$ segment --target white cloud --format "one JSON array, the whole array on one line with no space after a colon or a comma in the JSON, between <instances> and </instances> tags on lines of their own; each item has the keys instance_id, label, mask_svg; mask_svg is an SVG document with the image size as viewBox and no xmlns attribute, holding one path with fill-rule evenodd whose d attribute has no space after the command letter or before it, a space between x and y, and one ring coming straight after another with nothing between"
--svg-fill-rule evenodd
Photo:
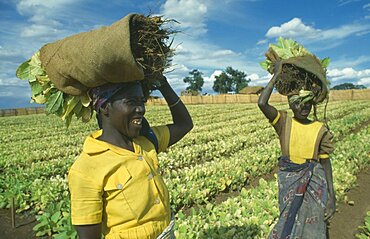
<instances>
[{"instance_id":1,"label":"white cloud","mask_svg":"<svg viewBox=\"0 0 370 239\"><path fill-rule=\"evenodd\" d=\"M220 75L222 72L222 70L216 70L209 76L205 76L203 77L204 81L204 84L202 88L202 92L205 93L211 93L211 94L215 93L212 88L215 80L217 79L215 77Z\"/></svg>"},{"instance_id":2,"label":"white cloud","mask_svg":"<svg viewBox=\"0 0 370 239\"><path fill-rule=\"evenodd\" d=\"M167 0L162 7L162 13L169 18L173 18L179 21L180 23L179 27L183 30L188 34L192 36L197 36L205 34L207 31L206 22L205 24L206 19L207 9L206 1L202 0L201 1L195 0Z\"/></svg>"},{"instance_id":3,"label":"white cloud","mask_svg":"<svg viewBox=\"0 0 370 239\"><path fill-rule=\"evenodd\" d=\"M247 77L248 78L253 81L253 80L257 80L260 79L259 75L255 73L252 74Z\"/></svg>"},{"instance_id":4,"label":"white cloud","mask_svg":"<svg viewBox=\"0 0 370 239\"><path fill-rule=\"evenodd\" d=\"M366 9L368 12L369 14L370 10L370 3L369 3L365 5L364 4L363 9ZM367 15L363 18L367 19L370 19L370 15Z\"/></svg>"},{"instance_id":5,"label":"white cloud","mask_svg":"<svg viewBox=\"0 0 370 239\"><path fill-rule=\"evenodd\" d=\"M258 74L254 73L247 77L247 78L251 79L251 83L250 81L249 85L254 86L264 86L270 81L271 77L270 73L263 76L261 78Z\"/></svg>"},{"instance_id":6,"label":"white cloud","mask_svg":"<svg viewBox=\"0 0 370 239\"><path fill-rule=\"evenodd\" d=\"M174 45L179 44L176 49L176 54L173 59L174 71L168 74L168 78L179 87L185 88L182 79L187 76L189 71L193 69L197 69L204 73L203 77L205 81L203 92L213 93L212 87L215 75L221 73L220 69L224 69L229 66L247 73L262 71L259 66L255 61L251 61L247 59L247 54L243 54L224 47L213 44L207 39L204 36L207 31L206 21L211 18L219 18L221 12L229 6L225 6L232 1L219 1L217 5L213 0L203 0L199 1L191 0L168 0L161 6L162 14L169 18L173 18L179 21L182 32L176 35Z\"/></svg>"},{"instance_id":7,"label":"white cloud","mask_svg":"<svg viewBox=\"0 0 370 239\"><path fill-rule=\"evenodd\" d=\"M332 59L332 61L329 66L331 68L335 68L339 69L341 68L350 67L354 68L366 63L370 63L370 56L360 56L355 58L353 57L338 57L334 59Z\"/></svg>"},{"instance_id":8,"label":"white cloud","mask_svg":"<svg viewBox=\"0 0 370 239\"><path fill-rule=\"evenodd\" d=\"M370 79L370 69L360 70L358 71L350 67L346 67L348 68L338 69L329 69L327 75L330 81L334 82L338 82L340 83L345 81L356 82L360 82L368 87L370 86L369 77Z\"/></svg>"},{"instance_id":9,"label":"white cloud","mask_svg":"<svg viewBox=\"0 0 370 239\"><path fill-rule=\"evenodd\" d=\"M223 50L217 50L211 53L212 54L208 56L210 57L233 57L237 55L238 55L238 54L230 50L226 49L221 49Z\"/></svg>"},{"instance_id":10,"label":"white cloud","mask_svg":"<svg viewBox=\"0 0 370 239\"><path fill-rule=\"evenodd\" d=\"M264 39L259 41L258 40L257 45L259 45L265 44L269 41L266 39Z\"/></svg>"},{"instance_id":11,"label":"white cloud","mask_svg":"<svg viewBox=\"0 0 370 239\"><path fill-rule=\"evenodd\" d=\"M176 65L185 65L191 69L205 69L209 71L213 71L217 69L224 69L228 66L232 66L235 70L236 69L244 71L248 74L252 72L258 72L263 71L258 64L254 59L250 60L247 58L249 55L223 48L219 46L212 44L207 41L200 39L186 38L186 36L176 37L175 41L178 41L182 42L181 46L176 51L176 55L174 56L173 63Z\"/></svg>"},{"instance_id":12,"label":"white cloud","mask_svg":"<svg viewBox=\"0 0 370 239\"><path fill-rule=\"evenodd\" d=\"M270 28L266 33L266 37L271 38L279 37L280 36L292 38L295 38L303 36L308 37L314 37L318 35L320 31L313 28L302 23L301 19L297 18L294 18L288 22L284 23L279 26L275 26Z\"/></svg>"},{"instance_id":13,"label":"white cloud","mask_svg":"<svg viewBox=\"0 0 370 239\"><path fill-rule=\"evenodd\" d=\"M339 6L343 6L349 4L353 2L357 2L362 0L339 0L338 3L339 1Z\"/></svg>"},{"instance_id":14,"label":"white cloud","mask_svg":"<svg viewBox=\"0 0 370 239\"><path fill-rule=\"evenodd\" d=\"M311 26L304 24L300 18L294 18L289 21L278 26L271 27L267 32L265 36L268 38L275 38L280 36L288 38L300 39L302 40L307 39L311 42L322 42L330 40L334 40L343 39L353 35L357 35L360 36L368 33L370 29L370 24L361 24L357 23L344 25L339 27L325 30L317 29Z\"/></svg>"},{"instance_id":15,"label":"white cloud","mask_svg":"<svg viewBox=\"0 0 370 239\"><path fill-rule=\"evenodd\" d=\"M364 86L370 87L370 77L366 77L361 79L356 83L360 85L366 85Z\"/></svg>"},{"instance_id":16,"label":"white cloud","mask_svg":"<svg viewBox=\"0 0 370 239\"><path fill-rule=\"evenodd\" d=\"M209 82L213 82L212 83L216 80L216 76L220 76L222 74L223 70L216 70L210 75L211 76L207 78L206 76L205 81Z\"/></svg>"},{"instance_id":17,"label":"white cloud","mask_svg":"<svg viewBox=\"0 0 370 239\"><path fill-rule=\"evenodd\" d=\"M50 15L50 11L56 11L62 7L73 3L77 1L71 0L54 0L50 1L40 0L22 0L18 2L16 6L19 13L23 15L33 15L36 13L43 15L42 14Z\"/></svg>"},{"instance_id":18,"label":"white cloud","mask_svg":"<svg viewBox=\"0 0 370 239\"><path fill-rule=\"evenodd\" d=\"M33 25L25 27L23 29L20 35L22 36L20 37L48 37L57 35L60 31L57 29L47 25L39 25L33 24Z\"/></svg>"},{"instance_id":19,"label":"white cloud","mask_svg":"<svg viewBox=\"0 0 370 239\"><path fill-rule=\"evenodd\" d=\"M321 40L332 39L342 39L350 36L355 34L358 35L363 35L370 30L370 24L365 25L357 24L350 24L348 25L344 25L340 27L323 31L321 33L319 36Z\"/></svg>"},{"instance_id":20,"label":"white cloud","mask_svg":"<svg viewBox=\"0 0 370 239\"><path fill-rule=\"evenodd\" d=\"M56 38L60 38L65 36L67 32L66 27L62 22L68 21L70 20L67 15L69 13L69 9L72 9L73 4L78 4L79 1L69 0L55 0L51 1L35 0L21 0L16 4L16 8L19 14L28 17L29 24L22 26L19 31L21 37L27 38L31 38L46 37L47 40Z\"/></svg>"},{"instance_id":21,"label":"white cloud","mask_svg":"<svg viewBox=\"0 0 370 239\"><path fill-rule=\"evenodd\" d=\"M347 79L352 78L356 76L356 71L352 68L344 68L342 69L336 69L328 70L327 76L331 78L332 81L335 81L343 79Z\"/></svg>"},{"instance_id":22,"label":"white cloud","mask_svg":"<svg viewBox=\"0 0 370 239\"><path fill-rule=\"evenodd\" d=\"M16 57L20 55L21 55L19 50L15 49L10 50L5 47L0 46L0 56L1 58L8 57Z\"/></svg>"},{"instance_id":23,"label":"white cloud","mask_svg":"<svg viewBox=\"0 0 370 239\"><path fill-rule=\"evenodd\" d=\"M2 76L0 79L0 86L26 86L29 84L25 81L23 81L17 78L12 78L4 79Z\"/></svg>"}]
</instances>

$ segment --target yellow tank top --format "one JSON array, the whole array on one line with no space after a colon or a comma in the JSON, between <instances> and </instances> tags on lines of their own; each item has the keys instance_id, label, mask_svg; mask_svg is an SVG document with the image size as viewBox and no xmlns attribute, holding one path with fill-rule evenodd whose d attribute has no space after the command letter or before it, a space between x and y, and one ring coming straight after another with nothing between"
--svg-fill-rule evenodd
<instances>
[{"instance_id":1,"label":"yellow tank top","mask_svg":"<svg viewBox=\"0 0 370 239\"><path fill-rule=\"evenodd\" d=\"M293 118L292 121L290 133L289 148L289 152L290 158L294 163L301 164L306 162L306 159L311 159L315 158L315 146L317 147L316 140L317 142L318 135L323 124L316 121L309 124L303 124L299 122Z\"/></svg>"}]
</instances>

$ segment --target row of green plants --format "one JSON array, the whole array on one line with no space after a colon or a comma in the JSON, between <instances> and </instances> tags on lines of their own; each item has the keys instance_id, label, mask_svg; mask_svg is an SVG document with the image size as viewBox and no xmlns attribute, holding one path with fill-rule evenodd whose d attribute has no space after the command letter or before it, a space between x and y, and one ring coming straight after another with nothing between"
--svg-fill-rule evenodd
<instances>
[{"instance_id":1,"label":"row of green plants","mask_svg":"<svg viewBox=\"0 0 370 239\"><path fill-rule=\"evenodd\" d=\"M209 161L215 158L227 156L243 148L248 146L247 137L243 137L252 134L259 134L267 128L271 128L264 117L256 107L253 111L248 111L248 115L227 121L227 126L224 121L220 123L221 127L216 130L205 130L199 133L192 132L179 142L176 146L171 148L165 153L159 155L159 157L162 167L169 169L172 171L177 169L181 171L185 167L189 167L195 164ZM350 110L355 111L366 107L369 104L361 105L362 104L354 106L348 105L343 105L343 107L335 108L328 113L328 117L336 119L346 115ZM262 140L266 140L262 137L251 137L256 145ZM351 123L350 126L340 130L344 131L353 126ZM235 136L241 136L239 141ZM209 125L209 123L205 121L205 125ZM235 114L240 115L237 111ZM352 118L351 122L355 122ZM282 109L282 107L277 108Z\"/></svg>"},{"instance_id":2,"label":"row of green plants","mask_svg":"<svg viewBox=\"0 0 370 239\"><path fill-rule=\"evenodd\" d=\"M176 235L181 238L265 238L273 227L279 215L278 202L278 190L277 179L267 181L260 179L257 186L248 190L244 188L240 190L240 194L225 201L219 204L208 203L196 209L191 210L190 215L186 216L181 210L177 214ZM343 201L346 192L356 185L356 174L362 170L370 167L370 145L367 143L370 139L370 126L355 134L351 134L336 143L336 150L332 156L334 184L338 201Z\"/></svg>"},{"instance_id":3,"label":"row of green plants","mask_svg":"<svg viewBox=\"0 0 370 239\"><path fill-rule=\"evenodd\" d=\"M278 152L278 144L272 128L268 124L266 120L261 122L259 124L255 121L246 125L242 124L237 127L230 125L236 131L235 136L226 138L221 141L217 140L209 141L204 144L197 144L190 148L190 152L178 150L176 145L174 151L179 153L175 158L159 156L161 163L165 177L174 196L172 203L174 208L206 202L216 194L227 189L237 190L245 184L252 177L261 175L274 168L274 160L264 160L267 162L260 162L260 160L271 158L277 158ZM66 174L69 166L80 151L83 137L82 133L70 134L72 135L61 134L57 140L50 140L45 141L36 139L20 143L18 147L13 146L8 148L9 154L4 149L2 157L2 163L6 171L3 188L11 188L4 194L17 194L16 200L18 211L27 210L31 208L39 208L34 204L40 204L40 202L31 198L33 188L31 182L36 179L42 178L46 181L53 176ZM181 160L188 162L189 167L182 167L178 170L174 170L174 163L166 165L166 160L170 162L182 162ZM344 110L337 110L333 116L341 115L347 107L343 107ZM190 187L181 187L184 178ZM5 196L1 203L9 206ZM264 165L263 170L258 170L257 164ZM362 118L366 117L366 110L361 112ZM355 116L351 114L343 117L351 119ZM263 145L267 142L271 143L262 148L258 144ZM209 177L207 181L202 180L205 176ZM257 117L262 114L251 114ZM252 132L248 134L248 127ZM250 160L243 160L249 156ZM255 153L256 149L262 152ZM242 131L236 130L242 127ZM269 147L272 150L264 150ZM233 164L239 166L234 168ZM361 118L356 115L356 119ZM245 169L249 169L247 174Z\"/></svg>"},{"instance_id":4,"label":"row of green plants","mask_svg":"<svg viewBox=\"0 0 370 239\"><path fill-rule=\"evenodd\" d=\"M240 191L251 180L271 171L276 164L276 159L279 153L278 142L273 130L254 104L245 105L211 105L189 106L195 125L194 130L183 139L183 143L178 144L171 148L167 153L160 155L160 163L171 193L171 198L174 209L179 210L185 206L201 205L208 203L216 195L223 191L234 190ZM96 123L82 124L72 124L69 129L65 129L63 124L57 117L32 116L1 118L0 123L0 133L1 147L0 167L4 170L0 177L0 204L2 208L10 206L10 199L15 196L17 212L30 211L37 213L39 223L36 229L39 236L55 234L70 239L74 232L69 223L69 201L67 183L65 179L69 167L80 152L84 138L92 131L96 130ZM370 102L359 101L354 104L350 102L333 102L328 111L328 117L333 131L338 132L337 136L345 135L368 119ZM170 122L171 117L166 107L152 106L147 109L147 118L154 125ZM195 150L185 153L181 149L192 144ZM277 104L278 109L286 109L286 104ZM218 134L224 139L219 141ZM56 203L62 201L60 205Z\"/></svg>"},{"instance_id":5,"label":"row of green plants","mask_svg":"<svg viewBox=\"0 0 370 239\"><path fill-rule=\"evenodd\" d=\"M177 172L175 171L168 172L169 176L164 178L172 195L171 203L175 210L185 206L190 206L194 204L206 203L217 194L226 190L238 190L246 184L253 178L261 176L272 171L276 165L276 161L280 152L278 139L271 126L261 131L245 135L236 135L234 143L238 145L245 143L247 144L236 152L225 155L217 155L217 149L209 151L215 153L212 161L208 161L202 164L198 164L191 167L185 167ZM337 131L342 132L335 137L339 138L348 133L354 128L361 124L356 120L361 118L364 123L370 114L370 109L366 109L353 116L354 114L347 115L337 121L332 122L333 131ZM339 131L346 123L351 123L353 127L346 127L347 131ZM221 146L218 150L222 151L226 148L235 148L222 145L220 141ZM340 120L344 118L348 118L348 120ZM249 139L251 144L246 143Z\"/></svg>"}]
</instances>

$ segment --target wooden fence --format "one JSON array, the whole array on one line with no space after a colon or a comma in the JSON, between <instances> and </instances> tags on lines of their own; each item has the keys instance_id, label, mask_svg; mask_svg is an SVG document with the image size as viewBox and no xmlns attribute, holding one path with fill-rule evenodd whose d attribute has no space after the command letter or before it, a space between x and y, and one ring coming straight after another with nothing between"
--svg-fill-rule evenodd
<instances>
[{"instance_id":1,"label":"wooden fence","mask_svg":"<svg viewBox=\"0 0 370 239\"><path fill-rule=\"evenodd\" d=\"M240 103L257 103L259 96L254 94L223 94L219 95L195 96L181 96L182 101L186 104L217 104ZM370 100L370 89L366 89L362 90L334 90L330 91L329 97L329 101L350 100ZM287 102L287 97L277 93L273 93L270 98L269 102ZM148 105L165 105L166 103L164 99L160 98L161 99L154 99L148 102Z\"/></svg>"},{"instance_id":2,"label":"wooden fence","mask_svg":"<svg viewBox=\"0 0 370 239\"><path fill-rule=\"evenodd\" d=\"M182 101L186 104L221 104L244 103L257 103L258 99L258 95L252 94L223 94L221 95L193 96L181 96ZM362 90L334 90L330 91L329 97L330 101L349 100L370 100L370 89L366 89ZM24 115L37 114L44 113L44 107L30 107L28 108L4 109L0 109L0 117L11 116ZM275 93L271 95L270 102L287 102L287 97L279 94ZM166 103L162 97L158 99L153 99L148 101L147 105L165 105Z\"/></svg>"},{"instance_id":3,"label":"wooden fence","mask_svg":"<svg viewBox=\"0 0 370 239\"><path fill-rule=\"evenodd\" d=\"M44 107L27 107L29 108L24 108L6 109L0 109L0 117L13 116L25 115L40 114L45 112L44 109Z\"/></svg>"}]
</instances>

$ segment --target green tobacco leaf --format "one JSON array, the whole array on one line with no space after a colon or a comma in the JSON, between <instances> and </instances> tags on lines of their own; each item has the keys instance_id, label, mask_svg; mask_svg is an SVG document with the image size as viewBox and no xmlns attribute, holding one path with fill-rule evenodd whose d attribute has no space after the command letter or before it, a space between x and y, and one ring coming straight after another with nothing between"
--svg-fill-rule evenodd
<instances>
[{"instance_id":1,"label":"green tobacco leaf","mask_svg":"<svg viewBox=\"0 0 370 239\"><path fill-rule=\"evenodd\" d=\"M58 211L54 213L51 217L52 222L57 223L59 219L60 215L61 217L61 213L62 212Z\"/></svg>"},{"instance_id":2,"label":"green tobacco leaf","mask_svg":"<svg viewBox=\"0 0 370 239\"><path fill-rule=\"evenodd\" d=\"M86 123L86 122L90 121L93 112L91 107L84 107L82 110L81 114L82 118L82 121Z\"/></svg>"},{"instance_id":3,"label":"green tobacco leaf","mask_svg":"<svg viewBox=\"0 0 370 239\"><path fill-rule=\"evenodd\" d=\"M42 217L39 223L34 226L33 229L35 231L37 231L41 228L47 225L48 225L48 224L47 220L43 217Z\"/></svg>"},{"instance_id":4,"label":"green tobacco leaf","mask_svg":"<svg viewBox=\"0 0 370 239\"><path fill-rule=\"evenodd\" d=\"M47 83L51 81L50 80L48 76L44 75L37 75L36 78L38 81Z\"/></svg>"},{"instance_id":5,"label":"green tobacco leaf","mask_svg":"<svg viewBox=\"0 0 370 239\"><path fill-rule=\"evenodd\" d=\"M33 82L29 82L29 83L31 87L32 95L35 96L36 96L42 93L43 92L43 88L42 84L41 86L39 82L35 81Z\"/></svg>"},{"instance_id":6,"label":"green tobacco leaf","mask_svg":"<svg viewBox=\"0 0 370 239\"><path fill-rule=\"evenodd\" d=\"M278 46L271 44L271 46L280 57L280 58L285 59L289 59L287 58L293 57L293 55L290 50L291 49L283 48L282 48Z\"/></svg>"},{"instance_id":7,"label":"green tobacco leaf","mask_svg":"<svg viewBox=\"0 0 370 239\"><path fill-rule=\"evenodd\" d=\"M36 77L36 76L40 76L45 75L45 71L39 66L31 66L30 64L30 74Z\"/></svg>"},{"instance_id":8,"label":"green tobacco leaf","mask_svg":"<svg viewBox=\"0 0 370 239\"><path fill-rule=\"evenodd\" d=\"M41 94L33 97L32 98L33 102L40 104L42 104L46 103L47 100L45 96Z\"/></svg>"},{"instance_id":9,"label":"green tobacco leaf","mask_svg":"<svg viewBox=\"0 0 370 239\"><path fill-rule=\"evenodd\" d=\"M16 75L19 79L24 80L28 80L30 76L30 66L29 64L30 60L27 61L23 63L18 67L16 71Z\"/></svg>"},{"instance_id":10,"label":"green tobacco leaf","mask_svg":"<svg viewBox=\"0 0 370 239\"><path fill-rule=\"evenodd\" d=\"M73 114L71 114L73 113L69 114L65 117L64 121L65 119L65 124L67 128L68 128L72 120L72 118Z\"/></svg>"},{"instance_id":11,"label":"green tobacco leaf","mask_svg":"<svg viewBox=\"0 0 370 239\"><path fill-rule=\"evenodd\" d=\"M314 98L314 96L307 96L301 99L303 100L299 103L304 104L307 102L308 102Z\"/></svg>"},{"instance_id":12,"label":"green tobacco leaf","mask_svg":"<svg viewBox=\"0 0 370 239\"><path fill-rule=\"evenodd\" d=\"M83 106L80 101L79 103L77 103L73 110L73 112L79 120L80 116L81 118L81 114Z\"/></svg>"},{"instance_id":13,"label":"green tobacco leaf","mask_svg":"<svg viewBox=\"0 0 370 239\"><path fill-rule=\"evenodd\" d=\"M285 39L281 37L279 37L278 42L279 46L282 48L289 50L295 46L295 42L291 39Z\"/></svg>"},{"instance_id":14,"label":"green tobacco leaf","mask_svg":"<svg viewBox=\"0 0 370 239\"><path fill-rule=\"evenodd\" d=\"M322 67L323 66L325 68L327 68L330 63L330 59L331 58L327 57L321 60Z\"/></svg>"},{"instance_id":15,"label":"green tobacco leaf","mask_svg":"<svg viewBox=\"0 0 370 239\"><path fill-rule=\"evenodd\" d=\"M84 107L88 107L91 101L91 99L88 94L89 93L86 93L82 95L81 98L81 102Z\"/></svg>"},{"instance_id":16,"label":"green tobacco leaf","mask_svg":"<svg viewBox=\"0 0 370 239\"><path fill-rule=\"evenodd\" d=\"M74 96L69 100L67 102L67 107L64 113L63 112L62 120L65 120L70 114L73 115L73 110L75 107L80 101L78 96Z\"/></svg>"},{"instance_id":17,"label":"green tobacco leaf","mask_svg":"<svg viewBox=\"0 0 370 239\"><path fill-rule=\"evenodd\" d=\"M38 50L31 58L30 61L30 65L37 66L41 66L40 53Z\"/></svg>"},{"instance_id":18,"label":"green tobacco leaf","mask_svg":"<svg viewBox=\"0 0 370 239\"><path fill-rule=\"evenodd\" d=\"M262 68L266 70L268 70L268 65L267 61L264 61L259 63Z\"/></svg>"},{"instance_id":19,"label":"green tobacco leaf","mask_svg":"<svg viewBox=\"0 0 370 239\"><path fill-rule=\"evenodd\" d=\"M58 111L62 106L63 108L63 92L59 91L55 92L56 93L51 94L47 102L46 103L46 109L45 107L46 112L50 113L54 113L58 112Z\"/></svg>"}]
</instances>

